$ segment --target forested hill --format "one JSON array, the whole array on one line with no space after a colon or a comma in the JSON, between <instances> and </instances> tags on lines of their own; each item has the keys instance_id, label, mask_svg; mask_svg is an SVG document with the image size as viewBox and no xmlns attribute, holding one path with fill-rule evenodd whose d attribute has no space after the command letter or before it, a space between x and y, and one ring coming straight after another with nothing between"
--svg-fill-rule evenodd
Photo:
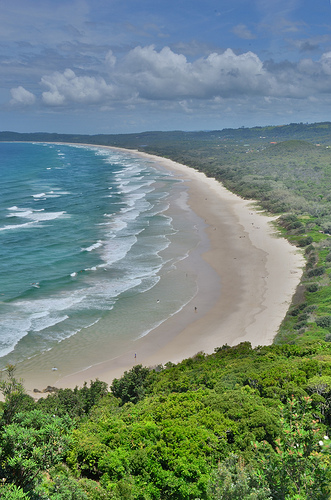
<instances>
[{"instance_id":1,"label":"forested hill","mask_svg":"<svg viewBox=\"0 0 331 500\"><path fill-rule=\"evenodd\" d=\"M41 132L25 133L19 133L8 131L0 132L0 141L20 141L83 142L124 147L137 148L145 145L151 147L155 145L160 146L163 142L166 144L170 142L203 141L213 141L218 139L227 140L251 140L258 141L266 139L270 141L283 141L293 139L304 140L326 144L329 144L331 136L331 121L311 124L295 123L279 126L271 126L247 128L243 127L238 129L225 129L210 131L184 132L185 131L155 132L149 132L125 134L100 134L96 135L72 134L46 133Z\"/></svg>"}]
</instances>

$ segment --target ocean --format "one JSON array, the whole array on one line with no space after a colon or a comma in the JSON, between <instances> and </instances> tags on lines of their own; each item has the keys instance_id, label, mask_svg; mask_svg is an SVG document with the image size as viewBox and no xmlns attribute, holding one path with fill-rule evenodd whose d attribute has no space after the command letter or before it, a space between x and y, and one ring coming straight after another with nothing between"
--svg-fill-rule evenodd
<instances>
[{"instance_id":1,"label":"ocean","mask_svg":"<svg viewBox=\"0 0 331 500\"><path fill-rule=\"evenodd\" d=\"M72 370L79 369L120 353L119 345L126 348L181 309L195 296L197 289L195 275L179 265L200 242L198 227L201 222L187 206L187 188L180 179L147 158L128 152L93 146L40 143L0 143L0 350L0 370L9 363L16 364L53 350L70 339L75 339L75 354L66 352L67 364L73 358ZM61 363L50 357L48 363ZM81 352L77 352L77 346L81 346ZM78 363L77 358L85 359Z\"/></svg>"}]
</instances>

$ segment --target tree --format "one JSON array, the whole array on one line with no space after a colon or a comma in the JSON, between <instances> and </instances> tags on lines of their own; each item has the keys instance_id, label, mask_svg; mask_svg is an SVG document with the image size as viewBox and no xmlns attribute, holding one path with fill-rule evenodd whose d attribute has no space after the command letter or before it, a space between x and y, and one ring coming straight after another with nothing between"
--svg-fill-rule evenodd
<instances>
[{"instance_id":1,"label":"tree","mask_svg":"<svg viewBox=\"0 0 331 500\"><path fill-rule=\"evenodd\" d=\"M259 477L249 465L245 465L244 459L231 454L225 461L219 464L218 469L211 474L211 479L208 488L208 497L212 500L220 500L224 499L229 500L271 500L271 493L269 488L263 479Z\"/></svg>"},{"instance_id":2,"label":"tree","mask_svg":"<svg viewBox=\"0 0 331 500\"><path fill-rule=\"evenodd\" d=\"M21 411L27 409L32 409L34 406L34 402L33 398L26 394L25 391L22 380L16 379L14 375L15 371L15 365L7 365L6 370L7 380L0 380L0 391L4 395L5 399L4 411L2 416L2 420L4 424L9 424L12 420L16 412Z\"/></svg>"},{"instance_id":3,"label":"tree","mask_svg":"<svg viewBox=\"0 0 331 500\"><path fill-rule=\"evenodd\" d=\"M115 397L121 398L122 404L129 402L136 403L142 399L149 384L148 381L148 377L150 373L149 369L140 365L135 365L129 372L125 371L124 375L119 379L114 379L112 384L111 389Z\"/></svg>"},{"instance_id":4,"label":"tree","mask_svg":"<svg viewBox=\"0 0 331 500\"><path fill-rule=\"evenodd\" d=\"M31 488L40 472L49 468L63 459L67 450L69 441L68 433L71 426L71 422L69 418L62 418L43 413L39 410L19 413L14 416L11 423L5 426L1 436L1 441L0 452L2 475L10 482L21 488Z\"/></svg>"},{"instance_id":5,"label":"tree","mask_svg":"<svg viewBox=\"0 0 331 500\"><path fill-rule=\"evenodd\" d=\"M20 488L19 488L13 484L5 484L1 486L0 487L0 498L3 500L30 500L31 497Z\"/></svg>"},{"instance_id":6,"label":"tree","mask_svg":"<svg viewBox=\"0 0 331 500\"><path fill-rule=\"evenodd\" d=\"M330 488L331 472L327 459L321 450L321 432L323 432L318 423L313 417L310 397L304 397L302 401L292 398L282 410L281 429L280 436L275 442L275 450L266 442L254 445L259 454L258 461L260 467L267 480L272 493L272 497L281 500L297 498L301 500L325 500L330 497Z\"/></svg>"}]
</instances>

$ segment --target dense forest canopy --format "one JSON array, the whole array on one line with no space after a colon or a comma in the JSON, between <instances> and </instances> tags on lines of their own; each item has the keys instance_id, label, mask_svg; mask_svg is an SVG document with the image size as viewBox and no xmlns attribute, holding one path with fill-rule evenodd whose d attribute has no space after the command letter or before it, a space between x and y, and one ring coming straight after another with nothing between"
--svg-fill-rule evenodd
<instances>
[{"instance_id":1,"label":"dense forest canopy","mask_svg":"<svg viewBox=\"0 0 331 500\"><path fill-rule=\"evenodd\" d=\"M57 390L46 398L35 401L24 392L24 382L15 379L15 367L8 367L0 384L5 400L0 409L0 498L52 500L153 499L308 499L331 499L331 285L331 122L196 132L148 132L139 134L83 136L39 133L29 134L0 132L0 141L30 141L88 143L136 149L172 159L197 169L223 182L226 187L243 197L255 200L264 210L279 215L278 226L280 233L300 248L306 257L306 267L300 284L273 344L252 349L248 342L234 347L216 345L214 354L208 355L201 353L176 365L171 363L156 367L136 366L110 386L96 379L80 388Z\"/></svg>"}]
</instances>

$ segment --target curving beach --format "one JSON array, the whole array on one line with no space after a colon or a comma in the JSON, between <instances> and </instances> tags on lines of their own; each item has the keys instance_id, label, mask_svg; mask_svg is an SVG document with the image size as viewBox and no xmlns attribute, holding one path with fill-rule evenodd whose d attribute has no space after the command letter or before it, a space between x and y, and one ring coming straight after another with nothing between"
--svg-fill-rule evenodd
<instances>
[{"instance_id":1,"label":"curving beach","mask_svg":"<svg viewBox=\"0 0 331 500\"><path fill-rule=\"evenodd\" d=\"M198 286L197 294L183 309L143 337L138 339L109 359L100 363L88 363L88 345L82 369L71 369L69 360L63 372L51 371L46 374L38 370L38 359L18 365L17 372L25 381L25 386L30 393L35 386L41 389L49 385L60 387L82 386L84 382L98 378L110 384L114 377L118 377L138 363L148 366L180 361L199 352L212 353L216 347L227 344L232 346L248 340L253 346L271 344L285 315L301 277L304 259L300 251L278 235L273 222L277 218L267 216L256 209L253 202L244 200L228 191L218 182L193 169L170 160L135 151L133 155L146 157L157 167L171 171L174 176L182 180L188 193L188 206L201 219L201 245L178 265L195 274ZM61 342L57 348L60 356L62 350L66 348L68 359L76 354L70 351L70 339L65 343ZM29 363L34 365L34 369L26 369Z\"/></svg>"}]
</instances>

